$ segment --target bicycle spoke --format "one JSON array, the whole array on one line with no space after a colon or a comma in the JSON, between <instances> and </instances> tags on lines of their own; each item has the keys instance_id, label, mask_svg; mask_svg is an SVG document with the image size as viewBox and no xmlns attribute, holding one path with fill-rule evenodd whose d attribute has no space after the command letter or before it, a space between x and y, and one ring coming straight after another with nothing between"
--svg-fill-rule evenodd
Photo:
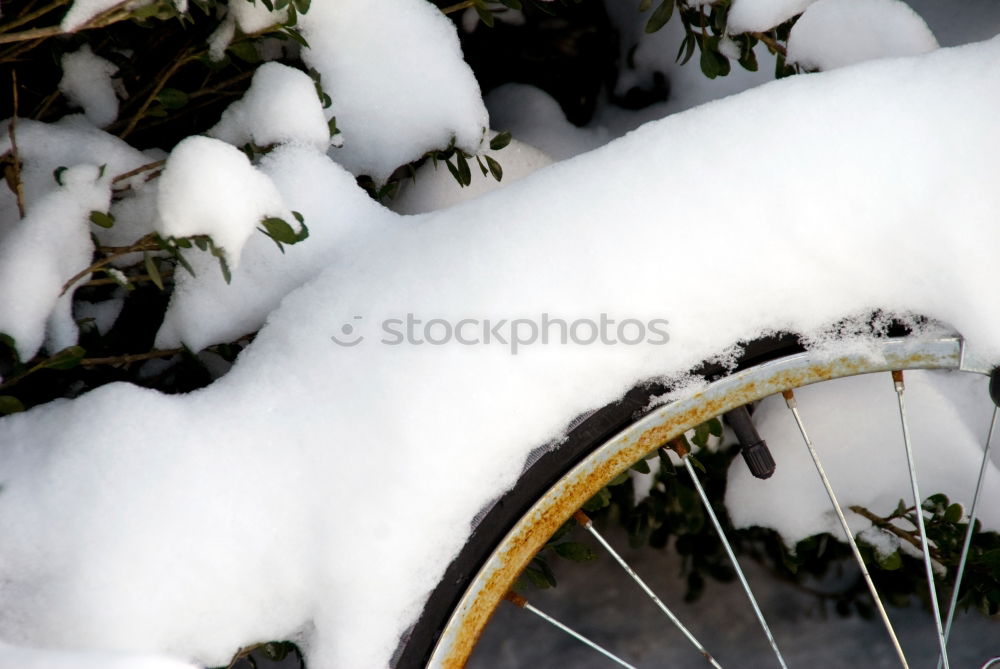
<instances>
[{"instance_id":1,"label":"bicycle spoke","mask_svg":"<svg viewBox=\"0 0 1000 669\"><path fill-rule=\"evenodd\" d=\"M951 597L944 629L944 644L947 645L957 605L960 587L970 547L976 519L976 512L982 486L987 468L990 461L990 454L993 436L996 428L998 416L998 407L994 406L991 423L989 428L982 460L970 510L967 530L965 534L963 546ZM942 668L943 655L938 660L938 668Z\"/></svg>"},{"instance_id":2,"label":"bicycle spoke","mask_svg":"<svg viewBox=\"0 0 1000 669\"><path fill-rule=\"evenodd\" d=\"M934 579L933 569L923 516L922 501L919 491L904 401L903 371L892 371L892 377L897 397L903 436L912 490L915 501L915 512L921 543L932 609L941 653L940 657L944 669L949 669L949 663L937 594Z\"/></svg>"},{"instance_id":3,"label":"bicycle spoke","mask_svg":"<svg viewBox=\"0 0 1000 669\"><path fill-rule=\"evenodd\" d=\"M711 666L717 669L722 669L721 665L717 662L705 648L648 586L618 553L610 545L596 529L588 516L581 511L577 511L574 515L574 519L583 527L588 530L625 571L640 587L645 593L661 610L668 618L685 636L705 658Z\"/></svg>"},{"instance_id":4,"label":"bicycle spoke","mask_svg":"<svg viewBox=\"0 0 1000 669\"><path fill-rule=\"evenodd\" d=\"M742 586L752 606L756 616L775 654L782 669L787 669L787 665L781 653L752 591L738 562L730 544L713 509L690 461L688 450L676 441L671 446L676 450L689 474L710 519L736 572Z\"/></svg>"},{"instance_id":5,"label":"bicycle spoke","mask_svg":"<svg viewBox=\"0 0 1000 669\"><path fill-rule=\"evenodd\" d=\"M817 452L807 432L797 406L793 391L787 390L782 393L788 407L791 411L797 424L799 430L836 513L854 556L885 627L901 663L905 669L909 666L897 636L861 554L854 536L850 528L845 515L822 465Z\"/></svg>"},{"instance_id":6,"label":"bicycle spoke","mask_svg":"<svg viewBox=\"0 0 1000 669\"><path fill-rule=\"evenodd\" d=\"M575 631L532 605L523 597L512 592L510 592L504 597L509 601L522 608L529 611L569 635L612 660L621 666L631 669L637 668L626 662L581 634Z\"/></svg>"}]
</instances>

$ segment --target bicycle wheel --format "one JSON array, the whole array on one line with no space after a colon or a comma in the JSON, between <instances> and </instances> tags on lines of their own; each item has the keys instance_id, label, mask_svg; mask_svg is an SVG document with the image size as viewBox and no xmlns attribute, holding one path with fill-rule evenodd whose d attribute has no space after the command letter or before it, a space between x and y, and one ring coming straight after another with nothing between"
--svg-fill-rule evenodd
<instances>
[{"instance_id":1,"label":"bicycle wheel","mask_svg":"<svg viewBox=\"0 0 1000 669\"><path fill-rule=\"evenodd\" d=\"M975 368L966 361L962 340L956 337L875 339L861 353L832 355L829 351L804 351L791 336L750 344L736 369L728 371L706 366L696 371L711 382L694 390L673 392L668 403L648 412L649 398L664 393L664 387L650 386L635 389L620 402L577 421L562 444L529 463L516 486L482 514L465 548L450 566L414 628L397 653L397 667L463 667L490 616L508 594L516 580L545 542L597 492L648 454L711 419L771 395L784 394L791 408L795 403L793 389L843 377L890 371L902 406L902 370L937 369L988 374L988 370ZM986 470L987 457L983 458L979 481ZM897 641L893 638L902 661L906 665ZM682 460L694 476L687 458Z\"/></svg>"}]
</instances>

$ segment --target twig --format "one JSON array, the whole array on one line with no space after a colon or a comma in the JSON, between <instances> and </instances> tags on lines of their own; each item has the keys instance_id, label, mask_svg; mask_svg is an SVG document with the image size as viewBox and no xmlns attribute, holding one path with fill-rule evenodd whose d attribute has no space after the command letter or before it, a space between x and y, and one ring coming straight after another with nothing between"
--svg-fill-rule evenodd
<instances>
[{"instance_id":1,"label":"twig","mask_svg":"<svg viewBox=\"0 0 1000 669\"><path fill-rule=\"evenodd\" d=\"M104 277L97 279L93 279L82 285L89 287L105 285L121 285L121 282L112 277ZM133 283L137 283L145 281L152 281L152 277L148 274L140 274L126 277L129 284ZM172 273L164 271L161 274L161 278L168 278L172 276Z\"/></svg>"},{"instance_id":2,"label":"twig","mask_svg":"<svg viewBox=\"0 0 1000 669\"><path fill-rule=\"evenodd\" d=\"M185 348L176 348L172 349L154 350L144 353L95 358L83 358L79 364L85 367L104 365L126 365L146 360L168 357L184 353Z\"/></svg>"},{"instance_id":3,"label":"twig","mask_svg":"<svg viewBox=\"0 0 1000 669\"><path fill-rule=\"evenodd\" d=\"M19 32L0 34L0 44L20 42L46 38L58 35L74 33L79 31L103 27L132 17L132 11L123 8L134 0L123 0L115 5L95 16L74 30L66 31L59 25L30 29Z\"/></svg>"},{"instance_id":4,"label":"twig","mask_svg":"<svg viewBox=\"0 0 1000 669\"><path fill-rule=\"evenodd\" d=\"M54 1L36 10L27 13L5 25L0 26L0 33L6 33L17 27L25 24L47 13L52 10L68 3L70 0L54 0Z\"/></svg>"},{"instance_id":5,"label":"twig","mask_svg":"<svg viewBox=\"0 0 1000 669\"><path fill-rule=\"evenodd\" d=\"M19 153L16 141L16 125L18 117L18 91L17 84L16 69L12 69L11 75L12 79L13 114L8 125L8 133L11 144L12 165L13 179L13 188L19 213L21 219L25 218L26 212L24 198L23 184L21 178Z\"/></svg>"},{"instance_id":6,"label":"twig","mask_svg":"<svg viewBox=\"0 0 1000 669\"><path fill-rule=\"evenodd\" d=\"M155 235L152 233L146 235L134 244L126 247L100 247L102 251L109 252L109 254L75 275L65 283L60 294L61 295L65 294L76 282L111 262L115 258L132 253L155 250L160 249L155 240Z\"/></svg>"},{"instance_id":7,"label":"twig","mask_svg":"<svg viewBox=\"0 0 1000 669\"><path fill-rule=\"evenodd\" d=\"M139 174L152 170L155 170L165 165L166 160L160 160L146 164L124 173L116 176L111 180L112 185L119 183Z\"/></svg>"},{"instance_id":8,"label":"twig","mask_svg":"<svg viewBox=\"0 0 1000 669\"><path fill-rule=\"evenodd\" d=\"M145 114L148 109L164 87L169 79L177 70L188 62L192 58L189 50L183 54L171 65L159 79L136 113L134 114L125 128L118 136L122 139L126 138L134 130Z\"/></svg>"},{"instance_id":9,"label":"twig","mask_svg":"<svg viewBox=\"0 0 1000 669\"><path fill-rule=\"evenodd\" d=\"M447 14L453 13L461 10L469 8L474 6L474 0L465 0L456 4L442 8L441 9L442 13Z\"/></svg>"},{"instance_id":10,"label":"twig","mask_svg":"<svg viewBox=\"0 0 1000 669\"><path fill-rule=\"evenodd\" d=\"M192 100L206 95L213 95L222 91L230 86L253 76L257 70L249 70L221 82L210 88L200 88L189 95Z\"/></svg>"},{"instance_id":11,"label":"twig","mask_svg":"<svg viewBox=\"0 0 1000 669\"><path fill-rule=\"evenodd\" d=\"M783 58L787 56L787 52L785 47L779 43L776 39L765 33L759 32L752 32L748 35L757 39L766 45L772 52L780 54Z\"/></svg>"},{"instance_id":12,"label":"twig","mask_svg":"<svg viewBox=\"0 0 1000 669\"><path fill-rule=\"evenodd\" d=\"M890 532L900 538L906 541L922 551L923 549L919 536L898 527L861 506L857 505L848 507L854 512L870 521L875 525ZM940 552L929 546L930 551L932 558L939 562L943 562Z\"/></svg>"}]
</instances>

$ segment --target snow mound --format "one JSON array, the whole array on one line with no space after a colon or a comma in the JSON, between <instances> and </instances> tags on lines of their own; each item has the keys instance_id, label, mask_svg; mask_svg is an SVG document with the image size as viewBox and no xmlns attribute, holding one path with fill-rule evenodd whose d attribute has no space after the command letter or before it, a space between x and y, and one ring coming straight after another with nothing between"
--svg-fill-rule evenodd
<instances>
[{"instance_id":1,"label":"snow mound","mask_svg":"<svg viewBox=\"0 0 1000 669\"><path fill-rule=\"evenodd\" d=\"M110 78L118 71L117 66L95 55L89 45L84 45L78 51L65 54L62 59L63 77L59 84L59 90L68 98L71 103L83 109L88 120L98 127L108 126L118 118L118 101Z\"/></svg>"},{"instance_id":2,"label":"snow mound","mask_svg":"<svg viewBox=\"0 0 1000 669\"><path fill-rule=\"evenodd\" d=\"M168 158L162 175L159 179L157 231L165 237L179 237L207 235L223 250L231 267L238 266L242 248L264 217L271 216L282 218L294 226L294 219L271 180L252 166L245 154L228 144L212 138L195 136L187 138L178 144Z\"/></svg>"},{"instance_id":3,"label":"snow mound","mask_svg":"<svg viewBox=\"0 0 1000 669\"><path fill-rule=\"evenodd\" d=\"M208 131L208 135L227 142L237 147L251 142L261 147L282 143L297 142L311 145L324 152L329 145L330 133L312 80L303 72L278 63L271 62L261 65L255 72L249 89L242 99L229 106L224 112L218 124Z\"/></svg>"},{"instance_id":4,"label":"snow mound","mask_svg":"<svg viewBox=\"0 0 1000 669\"><path fill-rule=\"evenodd\" d=\"M62 186L40 199L30 210L25 218L15 224L0 246L0 331L14 338L18 355L23 362L32 358L42 345L48 330L51 352L76 344L77 331L71 312L71 289L62 294L64 284L90 264L93 247L90 236L90 213L95 210L106 212L110 201L109 178L100 175L99 167L79 164L60 173Z\"/></svg>"},{"instance_id":5,"label":"snow mound","mask_svg":"<svg viewBox=\"0 0 1000 669\"><path fill-rule=\"evenodd\" d=\"M196 352L212 344L232 341L259 328L285 295L315 276L326 266L336 263L352 263L354 238L383 233L385 226L395 222L391 213L373 201L357 186L353 177L330 159L309 146L286 145L268 154L260 165L261 172L272 179L284 202L291 208L302 213L311 234L303 243L284 247L284 254L265 235L251 235L243 248L239 267L233 268L231 283L225 283L215 259L203 253L191 254L189 258L196 273L194 277L185 272L175 277L175 290L156 339L158 348L172 348L183 344Z\"/></svg>"},{"instance_id":6,"label":"snow mound","mask_svg":"<svg viewBox=\"0 0 1000 669\"><path fill-rule=\"evenodd\" d=\"M425 152L447 146L451 140L471 154L478 151L489 123L478 85L463 57L454 26L435 6L422 0L340 0L313 4L298 22L311 47L303 51L302 59L321 74L323 87L334 101L327 113L335 117L344 137L344 147L331 150L331 156L356 175L366 174L383 183L397 167L421 157Z\"/></svg>"},{"instance_id":7,"label":"snow mound","mask_svg":"<svg viewBox=\"0 0 1000 669\"><path fill-rule=\"evenodd\" d=\"M917 13L901 0L818 0L806 10L793 27L788 40L788 60L809 69L829 70L864 61L880 58L918 55L938 49L937 41L925 22Z\"/></svg>"},{"instance_id":8,"label":"snow mound","mask_svg":"<svg viewBox=\"0 0 1000 669\"><path fill-rule=\"evenodd\" d=\"M733 0L728 15L728 29L731 33L760 32L769 30L802 13L814 0Z\"/></svg>"}]
</instances>

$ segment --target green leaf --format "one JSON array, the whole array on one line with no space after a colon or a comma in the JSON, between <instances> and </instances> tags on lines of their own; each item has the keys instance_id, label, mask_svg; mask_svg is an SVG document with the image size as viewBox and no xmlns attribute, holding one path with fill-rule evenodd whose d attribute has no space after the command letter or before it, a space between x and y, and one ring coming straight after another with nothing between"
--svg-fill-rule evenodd
<instances>
[{"instance_id":1,"label":"green leaf","mask_svg":"<svg viewBox=\"0 0 1000 669\"><path fill-rule=\"evenodd\" d=\"M287 244L293 244L299 241L297 234L291 226L281 218L273 217L266 217L260 222L264 227L265 233L276 241Z\"/></svg>"},{"instance_id":2,"label":"green leaf","mask_svg":"<svg viewBox=\"0 0 1000 669\"><path fill-rule=\"evenodd\" d=\"M668 451L663 448L658 449L658 453L660 460L660 473L669 476L676 476L676 468L671 459Z\"/></svg>"},{"instance_id":3,"label":"green leaf","mask_svg":"<svg viewBox=\"0 0 1000 669\"><path fill-rule=\"evenodd\" d=\"M167 109L173 110L181 108L188 104L189 100L189 95L178 89L169 87L161 90L156 99Z\"/></svg>"},{"instance_id":4,"label":"green leaf","mask_svg":"<svg viewBox=\"0 0 1000 669\"><path fill-rule=\"evenodd\" d=\"M723 434L723 427L721 421L717 418L713 418L707 422L708 429L710 434L715 437L721 437Z\"/></svg>"},{"instance_id":5,"label":"green leaf","mask_svg":"<svg viewBox=\"0 0 1000 669\"><path fill-rule=\"evenodd\" d=\"M38 367L45 369L67 370L76 367L86 354L86 350L79 346L70 346L58 352L49 358L39 363Z\"/></svg>"},{"instance_id":6,"label":"green leaf","mask_svg":"<svg viewBox=\"0 0 1000 669\"><path fill-rule=\"evenodd\" d=\"M234 42L228 47L228 51L241 60L251 64L255 64L261 61L259 53L252 43L246 40Z\"/></svg>"},{"instance_id":7,"label":"green leaf","mask_svg":"<svg viewBox=\"0 0 1000 669\"><path fill-rule=\"evenodd\" d=\"M487 26L492 28L494 25L494 18L491 12L485 7L477 3L474 8L480 19Z\"/></svg>"},{"instance_id":8,"label":"green leaf","mask_svg":"<svg viewBox=\"0 0 1000 669\"><path fill-rule=\"evenodd\" d=\"M707 473L707 471L703 464L697 459L693 455L689 454L689 455L685 456L691 463L695 468L699 470L703 473Z\"/></svg>"},{"instance_id":9,"label":"green leaf","mask_svg":"<svg viewBox=\"0 0 1000 669\"><path fill-rule=\"evenodd\" d=\"M574 562L582 563L591 562L597 559L597 553L582 543L570 541L566 541L555 545L554 550L559 556Z\"/></svg>"},{"instance_id":10,"label":"green leaf","mask_svg":"<svg viewBox=\"0 0 1000 669\"><path fill-rule=\"evenodd\" d=\"M881 555L876 552L876 560L880 568L884 570L891 571L898 570L902 565L902 559L899 551L896 551L887 555Z\"/></svg>"},{"instance_id":11,"label":"green leaf","mask_svg":"<svg viewBox=\"0 0 1000 669\"><path fill-rule=\"evenodd\" d=\"M460 183L464 186L471 186L472 178L470 166L464 154L460 150L456 154L457 165L460 178Z\"/></svg>"},{"instance_id":12,"label":"green leaf","mask_svg":"<svg viewBox=\"0 0 1000 669\"><path fill-rule=\"evenodd\" d=\"M227 284L231 283L231 272L224 254L220 254L216 255L219 262L222 275L224 279Z\"/></svg>"},{"instance_id":13,"label":"green leaf","mask_svg":"<svg viewBox=\"0 0 1000 669\"><path fill-rule=\"evenodd\" d=\"M481 172L484 177L488 175L489 171L486 166L483 162L482 158L478 155L476 155L476 160Z\"/></svg>"},{"instance_id":14,"label":"green leaf","mask_svg":"<svg viewBox=\"0 0 1000 669\"><path fill-rule=\"evenodd\" d=\"M652 473L648 464L645 460L639 460L631 466L631 469L636 471L642 474L647 474Z\"/></svg>"},{"instance_id":15,"label":"green leaf","mask_svg":"<svg viewBox=\"0 0 1000 669\"><path fill-rule=\"evenodd\" d=\"M652 0L640 0L638 11L643 12L647 11L651 8L652 4Z\"/></svg>"},{"instance_id":16,"label":"green leaf","mask_svg":"<svg viewBox=\"0 0 1000 669\"><path fill-rule=\"evenodd\" d=\"M620 485L626 482L629 478L629 474L627 470L622 472L612 479L607 485L610 486L615 486Z\"/></svg>"},{"instance_id":17,"label":"green leaf","mask_svg":"<svg viewBox=\"0 0 1000 669\"><path fill-rule=\"evenodd\" d=\"M287 34L296 42L302 47L309 48L309 45L307 41L297 29L286 27L282 30Z\"/></svg>"},{"instance_id":18,"label":"green leaf","mask_svg":"<svg viewBox=\"0 0 1000 669\"><path fill-rule=\"evenodd\" d=\"M674 0L663 0L653 13L647 22L645 28L645 32L649 34L657 32L668 22L672 15L674 7Z\"/></svg>"},{"instance_id":19,"label":"green leaf","mask_svg":"<svg viewBox=\"0 0 1000 669\"><path fill-rule=\"evenodd\" d=\"M340 132L337 126L336 121L336 117L331 117L328 122L328 126L330 137L334 136Z\"/></svg>"},{"instance_id":20,"label":"green leaf","mask_svg":"<svg viewBox=\"0 0 1000 669\"><path fill-rule=\"evenodd\" d=\"M592 512L597 511L609 505L611 500L611 495L607 488L602 488L598 493L585 503L582 507L584 511Z\"/></svg>"},{"instance_id":21,"label":"green leaf","mask_svg":"<svg viewBox=\"0 0 1000 669\"><path fill-rule=\"evenodd\" d=\"M460 175L458 169L450 158L444 160L446 166L456 181L460 184L462 184L461 176Z\"/></svg>"},{"instance_id":22,"label":"green leaf","mask_svg":"<svg viewBox=\"0 0 1000 669\"><path fill-rule=\"evenodd\" d=\"M294 0L294 4L296 9L299 13L304 14L308 12L311 4L311 0Z\"/></svg>"},{"instance_id":23,"label":"green leaf","mask_svg":"<svg viewBox=\"0 0 1000 669\"><path fill-rule=\"evenodd\" d=\"M695 428L695 434L692 440L697 446L702 447L707 446L708 440L711 434L708 423L702 423Z\"/></svg>"},{"instance_id":24,"label":"green leaf","mask_svg":"<svg viewBox=\"0 0 1000 669\"><path fill-rule=\"evenodd\" d=\"M512 138L511 133L505 131L498 134L491 139L489 145L491 150L498 151L502 149L508 145Z\"/></svg>"},{"instance_id":25,"label":"green leaf","mask_svg":"<svg viewBox=\"0 0 1000 669\"><path fill-rule=\"evenodd\" d=\"M148 252L144 252L144 265L147 273L152 281L161 291L164 290L164 284L154 259Z\"/></svg>"},{"instance_id":26,"label":"green leaf","mask_svg":"<svg viewBox=\"0 0 1000 669\"><path fill-rule=\"evenodd\" d=\"M718 77L722 72L719 60L709 46L703 46L700 58L700 66L704 75L710 79Z\"/></svg>"},{"instance_id":27,"label":"green leaf","mask_svg":"<svg viewBox=\"0 0 1000 669\"><path fill-rule=\"evenodd\" d=\"M64 166L61 166L56 168L53 172L53 176L58 185L62 186L63 185L62 177L64 173L68 168Z\"/></svg>"},{"instance_id":28,"label":"green leaf","mask_svg":"<svg viewBox=\"0 0 1000 669\"><path fill-rule=\"evenodd\" d=\"M961 504L957 503L953 503L947 507L944 513L944 520L949 523L958 523L961 519L963 515L963 508Z\"/></svg>"},{"instance_id":29,"label":"green leaf","mask_svg":"<svg viewBox=\"0 0 1000 669\"><path fill-rule=\"evenodd\" d=\"M679 64L683 65L689 62L694 53L697 41L693 33L688 32L682 42L676 58L676 60Z\"/></svg>"},{"instance_id":30,"label":"green leaf","mask_svg":"<svg viewBox=\"0 0 1000 669\"><path fill-rule=\"evenodd\" d=\"M556 15L556 11L549 6L550 2L534 0L532 6L541 11L551 16Z\"/></svg>"},{"instance_id":31,"label":"green leaf","mask_svg":"<svg viewBox=\"0 0 1000 669\"><path fill-rule=\"evenodd\" d=\"M548 579L546 574L540 570L530 567L525 569L524 574L533 585L542 589L547 589L551 587L555 587L555 584Z\"/></svg>"},{"instance_id":32,"label":"green leaf","mask_svg":"<svg viewBox=\"0 0 1000 669\"><path fill-rule=\"evenodd\" d=\"M0 415L4 415L22 412L26 409L25 408L22 402L14 396L6 395L0 395Z\"/></svg>"},{"instance_id":33,"label":"green leaf","mask_svg":"<svg viewBox=\"0 0 1000 669\"><path fill-rule=\"evenodd\" d=\"M111 228L115 222L115 218L110 214L96 210L92 210L89 216L89 220L93 223L103 228Z\"/></svg>"},{"instance_id":34,"label":"green leaf","mask_svg":"<svg viewBox=\"0 0 1000 669\"><path fill-rule=\"evenodd\" d=\"M492 175L498 182L502 180L503 174L503 170L500 164L496 160L489 156L485 156L486 162Z\"/></svg>"},{"instance_id":35,"label":"green leaf","mask_svg":"<svg viewBox=\"0 0 1000 669\"><path fill-rule=\"evenodd\" d=\"M310 234L309 229L304 222L304 220L299 212L292 211L293 215L297 215L296 217L300 224L300 231L296 235L296 243L303 241L308 238ZM393 188L397 186L399 182L392 182Z\"/></svg>"},{"instance_id":36,"label":"green leaf","mask_svg":"<svg viewBox=\"0 0 1000 669\"><path fill-rule=\"evenodd\" d=\"M742 53L738 62L742 67L748 71L754 72L758 71L758 63L754 49L751 47Z\"/></svg>"},{"instance_id":37,"label":"green leaf","mask_svg":"<svg viewBox=\"0 0 1000 669\"><path fill-rule=\"evenodd\" d=\"M272 0L262 0L263 5L269 10L267 11L274 11L274 6L271 1Z\"/></svg>"}]
</instances>

